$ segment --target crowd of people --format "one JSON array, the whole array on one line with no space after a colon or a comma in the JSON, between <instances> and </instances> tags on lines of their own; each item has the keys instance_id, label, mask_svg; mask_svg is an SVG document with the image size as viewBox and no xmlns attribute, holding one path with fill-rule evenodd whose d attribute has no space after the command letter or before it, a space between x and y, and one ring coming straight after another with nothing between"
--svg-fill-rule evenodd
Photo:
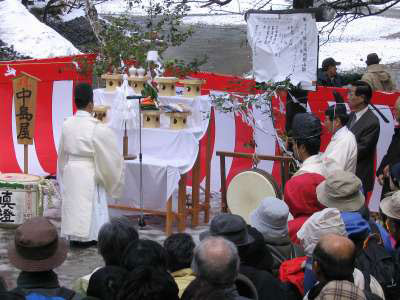
<instances>
[{"instance_id":1,"label":"crowd of people","mask_svg":"<svg viewBox=\"0 0 400 300\"><path fill-rule=\"evenodd\" d=\"M375 174L374 161L380 131L379 118L368 108L374 90L392 90L393 84L388 73L382 69L377 54L369 54L367 60L368 69L362 80L353 82L349 90L349 103L352 113L348 114L343 100L339 94L335 94L336 103L326 109L324 125L333 136L324 153L320 153L322 128L321 120L312 114L296 108L287 120L287 128L290 132L294 157L301 162L300 168L285 184L283 200L267 196L249 216L249 224L240 215L225 213L214 216L207 231L201 233L199 243L195 243L191 235L184 233L171 234L162 244L141 237L130 219L122 217L109 220L104 193L118 197L124 172L122 158L119 154L112 131L90 116L93 106L93 91L88 84L78 84L75 89L75 103L79 112L64 123L59 154L58 173L63 195L61 235L49 220L43 217L32 218L18 227L8 249L8 260L20 271L14 288L8 291L4 281L0 281L0 299L37 299L70 300L87 299L110 300L206 299L329 300L400 299L400 160L398 155L400 148L399 129L395 129L392 141ZM86 276L76 279L73 289L61 287L55 269L65 262L68 253L68 239L73 246L95 242L105 264ZM323 61L319 80L326 85L341 86L340 78L336 74L337 63L332 57ZM376 177L383 188L379 219L372 218L367 205ZM300 107L307 98L307 92L297 91L291 95L298 98ZM400 97L395 103L395 116L400 122Z\"/></svg>"}]
</instances>

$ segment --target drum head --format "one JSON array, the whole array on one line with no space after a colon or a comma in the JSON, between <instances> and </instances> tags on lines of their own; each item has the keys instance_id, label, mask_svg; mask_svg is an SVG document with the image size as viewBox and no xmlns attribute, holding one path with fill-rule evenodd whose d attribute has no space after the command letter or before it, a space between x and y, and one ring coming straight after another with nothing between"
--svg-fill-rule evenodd
<instances>
[{"instance_id":1,"label":"drum head","mask_svg":"<svg viewBox=\"0 0 400 300\"><path fill-rule=\"evenodd\" d=\"M259 204L264 197L272 196L281 199L282 195L278 185L272 175L260 169L252 169L250 170L245 170L237 174L231 181L227 190L227 201L228 207L231 213L239 215L243 217L248 224L250 220L249 215Z\"/></svg>"},{"instance_id":2,"label":"drum head","mask_svg":"<svg viewBox=\"0 0 400 300\"><path fill-rule=\"evenodd\" d=\"M19 173L4 173L0 174L0 181L7 182L11 182L28 183L37 182L41 180L41 177L39 176L27 174Z\"/></svg>"}]
</instances>

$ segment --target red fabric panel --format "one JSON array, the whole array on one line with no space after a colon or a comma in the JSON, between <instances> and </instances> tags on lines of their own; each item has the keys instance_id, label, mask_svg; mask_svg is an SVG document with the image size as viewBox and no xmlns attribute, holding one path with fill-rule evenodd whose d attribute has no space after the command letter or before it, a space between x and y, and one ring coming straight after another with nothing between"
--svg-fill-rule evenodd
<instances>
[{"instance_id":1,"label":"red fabric panel","mask_svg":"<svg viewBox=\"0 0 400 300\"><path fill-rule=\"evenodd\" d=\"M36 110L35 132L34 136L36 153L43 170L51 174L56 173L57 165L57 154L56 147L54 144L54 140L52 126L52 107L53 101L52 96L53 86L53 82L47 81L40 84L38 89L37 102L40 98L40 105L37 105Z\"/></svg>"},{"instance_id":2,"label":"red fabric panel","mask_svg":"<svg viewBox=\"0 0 400 300\"><path fill-rule=\"evenodd\" d=\"M325 207L317 201L316 187L326 178L316 173L306 173L293 177L286 183L284 193L284 200L288 206L291 213L295 218L301 216L307 216L311 215L315 212L322 210Z\"/></svg>"},{"instance_id":3,"label":"red fabric panel","mask_svg":"<svg viewBox=\"0 0 400 300\"><path fill-rule=\"evenodd\" d=\"M235 134L235 147L234 152L254 153L254 148L248 146L249 142L253 139L253 131L251 127L242 121L241 116L235 116L235 128L236 126ZM228 186L233 177L243 170L248 169L252 167L252 160L245 158L233 158L230 170L228 171L227 180L227 186Z\"/></svg>"},{"instance_id":4,"label":"red fabric panel","mask_svg":"<svg viewBox=\"0 0 400 300\"><path fill-rule=\"evenodd\" d=\"M21 173L22 171L19 166L16 156L14 148L12 126L12 116L13 94L13 90L11 81L5 83L0 83L0 136L1 146L0 165L0 169L4 172L12 172Z\"/></svg>"}]
</instances>

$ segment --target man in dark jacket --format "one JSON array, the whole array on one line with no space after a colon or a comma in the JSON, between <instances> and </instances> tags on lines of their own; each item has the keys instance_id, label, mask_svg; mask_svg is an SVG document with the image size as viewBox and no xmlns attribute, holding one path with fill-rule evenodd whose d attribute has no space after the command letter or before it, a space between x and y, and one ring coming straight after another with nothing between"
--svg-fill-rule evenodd
<instances>
[{"instance_id":1,"label":"man in dark jacket","mask_svg":"<svg viewBox=\"0 0 400 300\"><path fill-rule=\"evenodd\" d=\"M60 287L57 274L53 270L64 262L67 256L68 247L66 241L58 237L57 229L44 217L35 217L25 222L16 229L15 237L8 249L8 257L10 261L14 266L22 271L17 278L17 287L14 291L25 295L29 295L33 294L49 296L57 296L63 299L79 300L81 297L73 291L63 287Z\"/></svg>"},{"instance_id":2,"label":"man in dark jacket","mask_svg":"<svg viewBox=\"0 0 400 300\"><path fill-rule=\"evenodd\" d=\"M341 79L337 73L337 66L341 64L341 63L336 61L331 57L330 57L322 61L322 68L318 70L317 75L317 84L322 86L339 87L343 86L342 80Z\"/></svg>"},{"instance_id":3,"label":"man in dark jacket","mask_svg":"<svg viewBox=\"0 0 400 300\"><path fill-rule=\"evenodd\" d=\"M350 115L347 127L352 131L356 138L357 144L357 159L356 174L361 180L363 184L363 191L366 196L368 192L372 191L375 177L374 174L374 162L377 144L380 132L380 124L378 119L373 112L369 110L368 106L372 97L372 91L370 86L366 83L362 81L355 81L350 89L349 104L352 111Z\"/></svg>"},{"instance_id":4,"label":"man in dark jacket","mask_svg":"<svg viewBox=\"0 0 400 300\"><path fill-rule=\"evenodd\" d=\"M393 164L400 161L400 128L396 127L393 134L392 139L386 154L382 159L380 166L377 170L376 175L380 184L383 185L381 199L383 199L386 193L390 192L389 175L389 165ZM395 103L395 117L398 122L400 122L400 96Z\"/></svg>"}]
</instances>

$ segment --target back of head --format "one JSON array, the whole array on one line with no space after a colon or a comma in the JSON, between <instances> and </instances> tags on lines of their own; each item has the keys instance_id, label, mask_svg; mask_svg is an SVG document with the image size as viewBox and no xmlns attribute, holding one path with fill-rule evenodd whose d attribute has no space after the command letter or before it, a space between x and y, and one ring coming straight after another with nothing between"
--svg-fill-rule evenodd
<instances>
[{"instance_id":1,"label":"back of head","mask_svg":"<svg viewBox=\"0 0 400 300\"><path fill-rule=\"evenodd\" d=\"M329 117L330 121L332 121L337 118L339 118L341 122L341 125L344 126L347 124L349 118L347 112L347 110L345 104L342 104L338 103L340 104L336 104L329 106L329 108L325 111L325 115Z\"/></svg>"},{"instance_id":2,"label":"back of head","mask_svg":"<svg viewBox=\"0 0 400 300\"><path fill-rule=\"evenodd\" d=\"M171 275L166 271L159 268L155 268L148 266L141 266L138 267L128 274L122 287L117 297L118 300L172 300L179 299L178 294L179 292L178 287Z\"/></svg>"},{"instance_id":3,"label":"back of head","mask_svg":"<svg viewBox=\"0 0 400 300\"><path fill-rule=\"evenodd\" d=\"M317 270L317 276L320 275L319 281L323 279L327 281L336 280L351 280L354 270L356 254L356 249L354 243L346 237L335 234L326 234L321 237L313 253L313 261L318 264L319 273Z\"/></svg>"},{"instance_id":4,"label":"back of head","mask_svg":"<svg viewBox=\"0 0 400 300\"><path fill-rule=\"evenodd\" d=\"M366 62L367 66L373 65L374 64L378 64L380 63L380 59L376 53L371 53L367 55L367 59Z\"/></svg>"},{"instance_id":5,"label":"back of head","mask_svg":"<svg viewBox=\"0 0 400 300\"><path fill-rule=\"evenodd\" d=\"M106 265L121 266L121 258L125 250L129 243L138 239L139 238L138 233L133 224L128 218L124 217L117 218L111 219L111 221L103 225L100 230L98 236L98 249L99 253L103 258Z\"/></svg>"},{"instance_id":6,"label":"back of head","mask_svg":"<svg viewBox=\"0 0 400 300\"><path fill-rule=\"evenodd\" d=\"M320 145L321 141L320 137L322 132L322 128L320 120L317 117L310 113L301 113L295 115L292 124L292 137L298 145L304 145L309 155L314 155L318 153L320 149Z\"/></svg>"},{"instance_id":7,"label":"back of head","mask_svg":"<svg viewBox=\"0 0 400 300\"><path fill-rule=\"evenodd\" d=\"M86 108L88 104L93 102L93 91L91 85L87 83L79 83L75 86L74 93L75 104L78 109L84 109Z\"/></svg>"},{"instance_id":8,"label":"back of head","mask_svg":"<svg viewBox=\"0 0 400 300\"><path fill-rule=\"evenodd\" d=\"M224 289L220 289L216 288L205 280L198 278L194 279L185 290L180 300L232 300L236 298L231 295L227 294Z\"/></svg>"},{"instance_id":9,"label":"back of head","mask_svg":"<svg viewBox=\"0 0 400 300\"><path fill-rule=\"evenodd\" d=\"M190 234L182 233L176 233L178 234L173 234L167 238L164 242L164 248L167 252L168 268L169 271L174 272L178 270L186 268L190 268L193 257L194 247L195 249L195 244Z\"/></svg>"},{"instance_id":10,"label":"back of head","mask_svg":"<svg viewBox=\"0 0 400 300\"><path fill-rule=\"evenodd\" d=\"M231 242L221 237L208 237L201 241L199 245L195 249L192 267L197 276L198 277L208 282L212 285L218 287L228 287L233 285L238 273L240 260L236 246Z\"/></svg>"},{"instance_id":11,"label":"back of head","mask_svg":"<svg viewBox=\"0 0 400 300\"><path fill-rule=\"evenodd\" d=\"M359 80L360 81L354 81L356 82L352 83L352 86L356 87L355 94L357 96L363 96L366 104L370 104L369 103L372 97L372 89L370 85L367 82Z\"/></svg>"},{"instance_id":12,"label":"back of head","mask_svg":"<svg viewBox=\"0 0 400 300\"><path fill-rule=\"evenodd\" d=\"M139 239L129 244L125 250L122 256L122 266L129 271L131 271L140 266L150 266L155 268L159 268L165 270L167 269L167 254L165 250L161 245L154 241L150 240Z\"/></svg>"},{"instance_id":13,"label":"back of head","mask_svg":"<svg viewBox=\"0 0 400 300\"><path fill-rule=\"evenodd\" d=\"M125 279L128 273L125 269L115 266L107 266L102 268L101 268L94 273L92 275L90 278L87 293L88 296L95 297L101 300L111 300L116 299L116 295L120 290Z\"/></svg>"}]
</instances>

